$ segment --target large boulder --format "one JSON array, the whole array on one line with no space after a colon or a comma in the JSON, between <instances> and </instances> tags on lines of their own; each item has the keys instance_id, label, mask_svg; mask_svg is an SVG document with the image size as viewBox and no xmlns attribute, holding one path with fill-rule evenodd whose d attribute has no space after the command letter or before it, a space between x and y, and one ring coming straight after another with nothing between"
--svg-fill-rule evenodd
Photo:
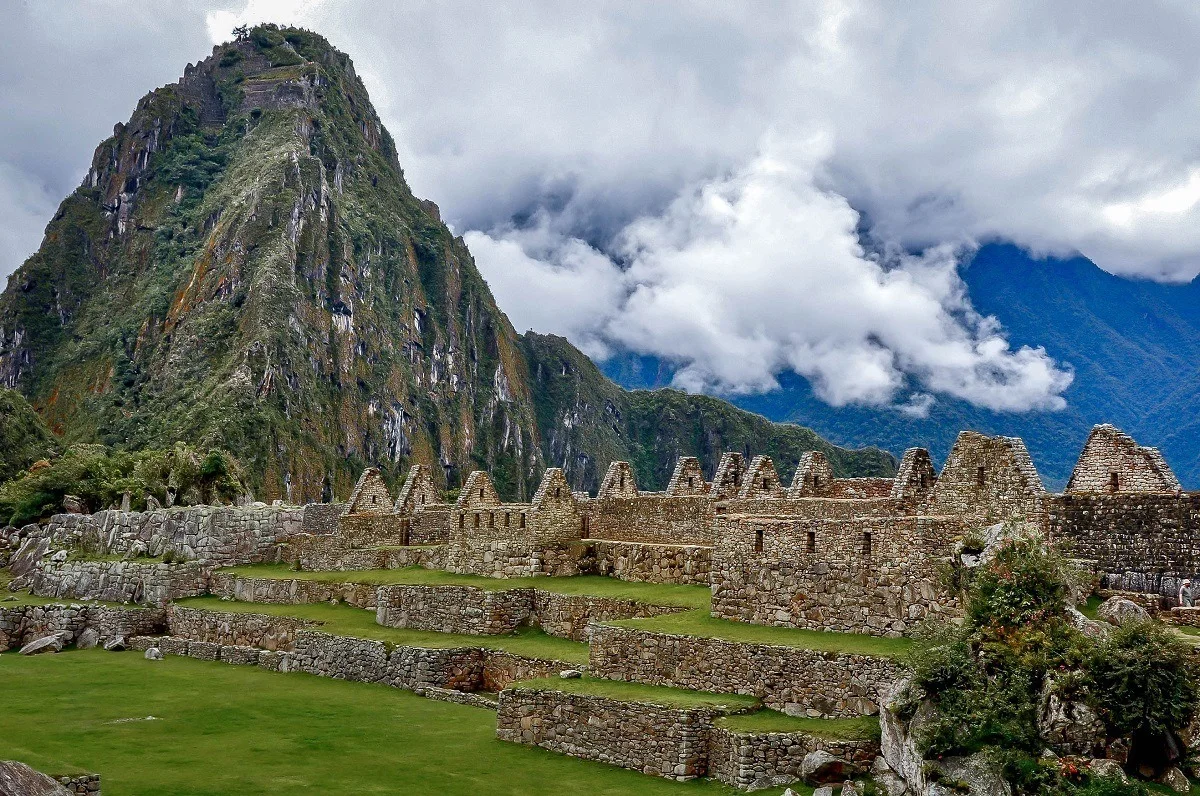
<instances>
[{"instance_id":1,"label":"large boulder","mask_svg":"<svg viewBox=\"0 0 1200 796\"><path fill-rule=\"evenodd\" d=\"M936 790L945 786L950 793L961 795L965 792L969 796L1012 796L1011 786L1004 780L999 770L986 754L981 752L969 756L949 757L936 761L931 761L931 779L937 778L928 791L928 796L933 796Z\"/></svg>"},{"instance_id":2,"label":"large boulder","mask_svg":"<svg viewBox=\"0 0 1200 796\"><path fill-rule=\"evenodd\" d=\"M881 730L881 754L889 768L905 785L908 793L919 794L925 791L924 760L917 748L915 737L923 726L936 716L936 711L928 700L922 700L910 719L905 720L900 714L902 705L914 699L923 698L923 693L911 693L915 687L910 679L905 678L897 682L886 691L881 702L880 718Z\"/></svg>"},{"instance_id":3,"label":"large boulder","mask_svg":"<svg viewBox=\"0 0 1200 796\"><path fill-rule=\"evenodd\" d=\"M100 641L100 636L97 630L89 627L84 629L77 638L75 644L76 648L82 650L92 649L98 646Z\"/></svg>"},{"instance_id":4,"label":"large boulder","mask_svg":"<svg viewBox=\"0 0 1200 796\"><path fill-rule=\"evenodd\" d=\"M809 784L817 785L844 781L849 776L861 772L856 766L823 750L815 750L807 754L802 761L801 770L802 779Z\"/></svg>"},{"instance_id":5,"label":"large boulder","mask_svg":"<svg viewBox=\"0 0 1200 796\"><path fill-rule=\"evenodd\" d=\"M1067 616L1068 620L1074 628L1089 638L1102 639L1107 636L1111 628L1105 623L1090 619L1073 606L1067 606Z\"/></svg>"},{"instance_id":6,"label":"large boulder","mask_svg":"<svg viewBox=\"0 0 1200 796\"><path fill-rule=\"evenodd\" d=\"M127 649L127 642L125 636L118 635L105 642L103 646L104 650L114 652L123 651Z\"/></svg>"},{"instance_id":7,"label":"large boulder","mask_svg":"<svg viewBox=\"0 0 1200 796\"><path fill-rule=\"evenodd\" d=\"M1101 758L1090 760L1089 767L1093 776L1103 778L1116 779L1124 783L1128 783L1128 777L1121 764L1117 760Z\"/></svg>"},{"instance_id":8,"label":"large boulder","mask_svg":"<svg viewBox=\"0 0 1200 796\"><path fill-rule=\"evenodd\" d=\"M1151 617L1146 610L1133 601L1115 595L1103 602L1097 610L1097 616L1110 624L1118 626L1130 621L1137 622L1148 621Z\"/></svg>"},{"instance_id":9,"label":"large boulder","mask_svg":"<svg viewBox=\"0 0 1200 796\"><path fill-rule=\"evenodd\" d=\"M1083 701L1073 699L1059 692L1054 678L1047 678L1042 690L1037 725L1039 735L1057 754L1093 757L1103 755L1107 737L1107 730L1105 724L1095 711Z\"/></svg>"},{"instance_id":10,"label":"large boulder","mask_svg":"<svg viewBox=\"0 0 1200 796\"><path fill-rule=\"evenodd\" d=\"M24 645L20 650L20 655L33 655L45 653L57 653L62 651L64 644L63 638L58 634L53 634L35 640Z\"/></svg>"},{"instance_id":11,"label":"large boulder","mask_svg":"<svg viewBox=\"0 0 1200 796\"><path fill-rule=\"evenodd\" d=\"M1185 794L1191 792L1191 784L1186 776L1180 768L1176 767L1170 767L1159 779L1160 782L1176 792Z\"/></svg>"},{"instance_id":12,"label":"large boulder","mask_svg":"<svg viewBox=\"0 0 1200 796\"><path fill-rule=\"evenodd\" d=\"M147 660L159 661L163 660L163 654L158 647L150 647L145 652L143 657Z\"/></svg>"},{"instance_id":13,"label":"large boulder","mask_svg":"<svg viewBox=\"0 0 1200 796\"><path fill-rule=\"evenodd\" d=\"M22 763L14 761L0 761L0 793L4 796L70 796L70 792L62 785L52 778Z\"/></svg>"}]
</instances>

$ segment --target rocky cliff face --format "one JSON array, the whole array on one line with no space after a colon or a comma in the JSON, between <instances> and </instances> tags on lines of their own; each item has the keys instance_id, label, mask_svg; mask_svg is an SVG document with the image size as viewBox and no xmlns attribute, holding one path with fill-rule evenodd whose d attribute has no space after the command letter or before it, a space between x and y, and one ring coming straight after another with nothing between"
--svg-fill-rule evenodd
<instances>
[{"instance_id":1,"label":"rocky cliff face","mask_svg":"<svg viewBox=\"0 0 1200 796\"><path fill-rule=\"evenodd\" d=\"M435 205L415 199L405 182L392 139L381 124L349 58L307 31L259 27L186 70L182 80L144 96L130 120L98 147L84 183L62 203L39 250L11 278L0 300L0 385L23 392L54 431L70 441L99 441L125 448L188 442L223 447L240 456L264 499L317 500L346 494L361 466L380 463L392 476L413 460L433 464L453 487L473 468L489 468L504 494L528 497L546 463L565 463L576 486L593 485L608 457L642 455L646 472L666 472L665 455L742 441L705 422L681 432L643 426L659 399L630 396L594 372L570 405L536 394L560 362L540 363L545 347L519 339L496 304L464 245L441 222ZM895 464L887 455L844 453L834 461L844 472L885 473ZM708 403L748 427L771 426L718 402ZM605 416L610 397L626 425ZM648 432L658 440L649 451L639 448ZM642 418L643 433L633 433L632 418Z\"/></svg>"}]
</instances>

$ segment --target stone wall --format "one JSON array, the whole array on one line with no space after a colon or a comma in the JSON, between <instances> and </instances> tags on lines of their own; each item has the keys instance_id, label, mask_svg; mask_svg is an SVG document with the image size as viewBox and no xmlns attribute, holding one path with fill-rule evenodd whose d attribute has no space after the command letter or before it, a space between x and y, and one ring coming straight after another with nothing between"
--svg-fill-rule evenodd
<instances>
[{"instance_id":1,"label":"stone wall","mask_svg":"<svg viewBox=\"0 0 1200 796\"><path fill-rule=\"evenodd\" d=\"M1010 437L989 437L975 432L965 431L960 433L932 490L930 514L970 517L975 526L984 526L1010 519L1021 519L1040 524L1043 519L1045 490L1022 439Z\"/></svg>"},{"instance_id":2,"label":"stone wall","mask_svg":"<svg viewBox=\"0 0 1200 796\"><path fill-rule=\"evenodd\" d=\"M314 622L297 618L245 613L223 612L177 606L172 606L167 609L166 619L168 631L171 635L187 640L215 644L254 647L275 651L289 651L295 648L297 637L304 628L313 626Z\"/></svg>"},{"instance_id":3,"label":"stone wall","mask_svg":"<svg viewBox=\"0 0 1200 796\"><path fill-rule=\"evenodd\" d=\"M99 774L85 773L76 773L78 774L52 775L54 779L67 789L68 793L78 796L101 796L101 778Z\"/></svg>"},{"instance_id":4,"label":"stone wall","mask_svg":"<svg viewBox=\"0 0 1200 796\"><path fill-rule=\"evenodd\" d=\"M1181 490L1179 482L1157 449L1139 446L1133 439L1112 425L1096 425L1092 430L1065 490L1067 494L1086 493L1177 492Z\"/></svg>"},{"instance_id":5,"label":"stone wall","mask_svg":"<svg viewBox=\"0 0 1200 796\"><path fill-rule=\"evenodd\" d=\"M957 600L940 587L940 563L951 555L953 541L963 532L957 518L918 517L819 519L738 515L718 518L712 576L713 616L758 624L892 636L905 635L927 618L949 618L958 614Z\"/></svg>"},{"instance_id":6,"label":"stone wall","mask_svg":"<svg viewBox=\"0 0 1200 796\"><path fill-rule=\"evenodd\" d=\"M130 636L161 632L166 626L165 612L160 609L69 604L21 605L6 607L0 603L0 651L18 648L34 640L55 633L66 632L75 640L84 629L93 628L103 641L119 636Z\"/></svg>"},{"instance_id":7,"label":"stone wall","mask_svg":"<svg viewBox=\"0 0 1200 796\"><path fill-rule=\"evenodd\" d=\"M804 756L813 751L825 751L837 758L867 770L879 754L880 745L878 740L850 740L826 738L802 732L747 732L724 729L719 724L711 731L708 775L712 778L741 789L750 790L791 784L801 779Z\"/></svg>"},{"instance_id":8,"label":"stone wall","mask_svg":"<svg viewBox=\"0 0 1200 796\"><path fill-rule=\"evenodd\" d=\"M43 560L38 567L13 582L13 589L28 589L35 595L54 598L162 605L173 599L206 594L208 582L208 566L199 563L169 564L136 560L125 561L77 561L55 562Z\"/></svg>"},{"instance_id":9,"label":"stone wall","mask_svg":"<svg viewBox=\"0 0 1200 796\"><path fill-rule=\"evenodd\" d=\"M253 578L215 572L209 576L209 593L216 596L245 602L294 605L338 601L360 608L374 608L377 587L368 584L347 582L341 583L299 579Z\"/></svg>"},{"instance_id":10,"label":"stone wall","mask_svg":"<svg viewBox=\"0 0 1200 796\"><path fill-rule=\"evenodd\" d=\"M303 505L300 533L316 535L331 535L336 533L338 528L338 519L345 510L347 504L341 503L326 504L316 503Z\"/></svg>"},{"instance_id":11,"label":"stone wall","mask_svg":"<svg viewBox=\"0 0 1200 796\"><path fill-rule=\"evenodd\" d=\"M481 681L474 690L498 692L517 682L533 679L556 676L564 670L586 670L587 667L555 660L530 658L500 651L486 650Z\"/></svg>"},{"instance_id":12,"label":"stone wall","mask_svg":"<svg viewBox=\"0 0 1200 796\"><path fill-rule=\"evenodd\" d=\"M429 686L468 691L476 690L481 682L486 652L477 648L436 649L402 646L391 646L379 641L337 636L319 632L302 630L297 633L294 651L287 654L281 663L281 671L299 671L332 678L385 684L392 687L416 690Z\"/></svg>"},{"instance_id":13,"label":"stone wall","mask_svg":"<svg viewBox=\"0 0 1200 796\"><path fill-rule=\"evenodd\" d=\"M1092 494L1054 495L1047 502L1049 537L1055 544L1064 547L1072 557L1091 561L1103 588L1159 594L1176 604L1181 579L1195 580L1200 572L1200 493L1168 494Z\"/></svg>"},{"instance_id":14,"label":"stone wall","mask_svg":"<svg viewBox=\"0 0 1200 796\"><path fill-rule=\"evenodd\" d=\"M102 511L91 515L77 514L54 515L43 530L56 548L77 547L97 555L125 555L138 542L151 554L157 556L169 551L184 558L198 560L217 566L228 566L278 560L278 543L301 530L305 508L255 504L247 507L202 506L166 509L146 512Z\"/></svg>"},{"instance_id":15,"label":"stone wall","mask_svg":"<svg viewBox=\"0 0 1200 796\"><path fill-rule=\"evenodd\" d=\"M582 571L629 581L707 585L711 583L712 547L697 545L675 545L599 540L587 540L586 559L581 564Z\"/></svg>"},{"instance_id":16,"label":"stone wall","mask_svg":"<svg viewBox=\"0 0 1200 796\"><path fill-rule=\"evenodd\" d=\"M686 545L712 545L713 502L708 495L669 495L665 493L642 493L636 496L613 496L590 501L587 510L589 521L588 537L594 539Z\"/></svg>"},{"instance_id":17,"label":"stone wall","mask_svg":"<svg viewBox=\"0 0 1200 796\"><path fill-rule=\"evenodd\" d=\"M679 607L659 606L630 600L587 595L568 595L527 587L498 590L482 590L474 587L393 585L379 587L377 594L377 622L385 626L477 635L501 635L510 633L522 625L538 625L549 635L580 641L587 641L589 622L661 615L681 611Z\"/></svg>"},{"instance_id":18,"label":"stone wall","mask_svg":"<svg viewBox=\"0 0 1200 796\"><path fill-rule=\"evenodd\" d=\"M753 695L761 698L766 706L793 715L830 718L877 714L881 690L898 679L903 668L893 660L857 654L823 652L797 648L658 633L605 625L594 625L592 634L589 669L597 677L714 692Z\"/></svg>"},{"instance_id":19,"label":"stone wall","mask_svg":"<svg viewBox=\"0 0 1200 796\"><path fill-rule=\"evenodd\" d=\"M504 741L527 744L576 757L601 761L648 774L681 781L703 776L706 772L709 734L716 711L701 709L674 709L642 703L623 702L588 695L522 688L500 691L497 719L497 738Z\"/></svg>"},{"instance_id":20,"label":"stone wall","mask_svg":"<svg viewBox=\"0 0 1200 796\"><path fill-rule=\"evenodd\" d=\"M442 569L445 565L445 546L395 546L371 548L351 548L345 539L339 536L329 536L301 534L290 538L281 555L284 560L294 563L298 561L301 569L312 571L344 571L378 569L397 569L412 566L420 566L432 569Z\"/></svg>"}]
</instances>

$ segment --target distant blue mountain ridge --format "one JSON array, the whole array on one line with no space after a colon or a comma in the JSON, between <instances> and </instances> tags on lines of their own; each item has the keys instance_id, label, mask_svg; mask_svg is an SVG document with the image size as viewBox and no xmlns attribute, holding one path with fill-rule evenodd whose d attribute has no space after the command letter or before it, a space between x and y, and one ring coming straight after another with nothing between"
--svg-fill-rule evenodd
<instances>
[{"instance_id":1,"label":"distant blue mountain ridge","mask_svg":"<svg viewBox=\"0 0 1200 796\"><path fill-rule=\"evenodd\" d=\"M1067 408L1057 412L997 413L940 395L927 418L913 418L890 408L832 407L817 399L806 379L790 372L780 375L781 390L759 395L727 397L738 405L777 421L792 421L812 428L833 442L850 446L879 445L899 455L909 446L927 447L938 461L945 457L958 432L965 429L1024 438L1047 488L1059 489L1065 484L1090 428L1096 423L1112 422L1143 444L1159 447L1187 489L1200 485L1200 282L1171 285L1112 276L1084 257L1035 259L1014 245L990 244L982 247L962 270L973 304L980 312L998 317L1013 345L1043 345L1051 357L1074 368L1075 379L1065 394ZM606 375L628 388L655 388L671 383L672 366L653 357L623 353L602 364Z\"/></svg>"}]
</instances>

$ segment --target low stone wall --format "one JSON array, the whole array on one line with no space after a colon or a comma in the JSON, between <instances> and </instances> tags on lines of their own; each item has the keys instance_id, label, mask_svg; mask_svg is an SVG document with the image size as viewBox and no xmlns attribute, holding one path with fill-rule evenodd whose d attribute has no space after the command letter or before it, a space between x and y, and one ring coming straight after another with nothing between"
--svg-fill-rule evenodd
<instances>
[{"instance_id":1,"label":"low stone wall","mask_svg":"<svg viewBox=\"0 0 1200 796\"><path fill-rule=\"evenodd\" d=\"M379 587L377 593L377 622L384 626L476 635L501 635L510 633L530 619L532 611L532 589L518 589L494 591L462 586L391 585Z\"/></svg>"},{"instance_id":2,"label":"low stone wall","mask_svg":"<svg viewBox=\"0 0 1200 796\"><path fill-rule=\"evenodd\" d=\"M711 577L712 546L644 543L587 539L589 560L583 568L589 572L628 581L709 585Z\"/></svg>"},{"instance_id":3,"label":"low stone wall","mask_svg":"<svg viewBox=\"0 0 1200 796\"><path fill-rule=\"evenodd\" d=\"M170 564L131 560L127 561L88 561L44 562L12 583L14 589L28 589L35 595L54 598L162 605L175 599L206 594L208 586L208 567L198 563Z\"/></svg>"},{"instance_id":4,"label":"low stone wall","mask_svg":"<svg viewBox=\"0 0 1200 796\"><path fill-rule=\"evenodd\" d=\"M585 595L567 595L529 587L485 591L474 587L394 585L379 587L377 594L377 622L385 626L477 635L504 635L525 624L537 624L548 634L577 641L587 641L590 622L607 620L654 616L686 610L678 607L657 606L632 600Z\"/></svg>"},{"instance_id":5,"label":"low stone wall","mask_svg":"<svg viewBox=\"0 0 1200 796\"><path fill-rule=\"evenodd\" d=\"M5 607L0 603L0 651L18 648L31 641L58 632L69 633L74 641L86 629L91 628L97 632L102 642L118 636L129 636L161 632L166 626L165 610L150 608L133 608L71 604L30 605Z\"/></svg>"},{"instance_id":6,"label":"low stone wall","mask_svg":"<svg viewBox=\"0 0 1200 796\"><path fill-rule=\"evenodd\" d=\"M751 790L791 784L800 780L803 760L808 753L819 750L826 751L835 757L867 770L881 749L878 740L854 740L832 739L801 732L744 732L729 730L715 725L710 736L708 776L740 789Z\"/></svg>"},{"instance_id":7,"label":"low stone wall","mask_svg":"<svg viewBox=\"0 0 1200 796\"><path fill-rule=\"evenodd\" d=\"M486 695L435 687L426 687L416 692L421 696L431 699L479 707L495 711L498 707L498 701Z\"/></svg>"},{"instance_id":8,"label":"low stone wall","mask_svg":"<svg viewBox=\"0 0 1200 796\"><path fill-rule=\"evenodd\" d=\"M415 690L428 686L467 691L476 690L482 681L485 652L477 648L435 649L401 646L392 647L382 642L327 634L313 631L299 631L294 650L285 657L281 665L282 671L299 671L326 677L386 684L393 687Z\"/></svg>"},{"instance_id":9,"label":"low stone wall","mask_svg":"<svg viewBox=\"0 0 1200 796\"><path fill-rule=\"evenodd\" d=\"M216 572L210 575L208 588L210 594L246 602L293 605L337 601L342 602L361 608L374 607L377 586L359 583L334 583L322 581L298 579L254 578Z\"/></svg>"},{"instance_id":10,"label":"low stone wall","mask_svg":"<svg viewBox=\"0 0 1200 796\"><path fill-rule=\"evenodd\" d=\"M290 538L282 555L282 559L292 562L298 561L302 569L310 571L345 571L379 569L397 569L416 566L432 569L444 568L446 553L445 545L351 548L344 538L337 536L300 534Z\"/></svg>"},{"instance_id":11,"label":"low stone wall","mask_svg":"<svg viewBox=\"0 0 1200 796\"><path fill-rule=\"evenodd\" d=\"M652 775L681 781L703 776L707 769L709 734L716 711L704 709L672 709L644 703L623 702L587 695L523 688L500 691L496 738L505 741L528 744L571 756L604 762Z\"/></svg>"},{"instance_id":12,"label":"low stone wall","mask_svg":"<svg viewBox=\"0 0 1200 796\"><path fill-rule=\"evenodd\" d=\"M101 796L101 777L97 774L85 773L87 774L51 775L54 779L66 788L68 792L77 796Z\"/></svg>"},{"instance_id":13,"label":"low stone wall","mask_svg":"<svg viewBox=\"0 0 1200 796\"><path fill-rule=\"evenodd\" d=\"M217 506L182 507L144 512L110 510L89 514L55 514L42 531L56 548L73 547L104 555L123 555L139 543L155 557L171 550L176 555L218 566L228 566L278 560L280 541L302 531L304 508L255 504L243 507Z\"/></svg>"},{"instance_id":14,"label":"low stone wall","mask_svg":"<svg viewBox=\"0 0 1200 796\"><path fill-rule=\"evenodd\" d=\"M309 620L260 614L225 612L191 608L174 605L166 610L166 625L171 635L192 641L213 643L220 645L250 646L270 650L289 651L294 649L298 635L302 629L314 624Z\"/></svg>"},{"instance_id":15,"label":"low stone wall","mask_svg":"<svg viewBox=\"0 0 1200 796\"><path fill-rule=\"evenodd\" d=\"M902 666L889 659L856 654L823 652L798 648L658 633L604 625L593 625L590 649L590 672L599 677L713 692L756 695L769 707L793 715L830 718L877 714L881 691L900 677Z\"/></svg>"},{"instance_id":16,"label":"low stone wall","mask_svg":"<svg viewBox=\"0 0 1200 796\"><path fill-rule=\"evenodd\" d=\"M556 676L564 670L587 670L586 666L554 660L529 658L499 651L486 651L481 682L476 690L499 692L517 682L545 677Z\"/></svg>"}]
</instances>

